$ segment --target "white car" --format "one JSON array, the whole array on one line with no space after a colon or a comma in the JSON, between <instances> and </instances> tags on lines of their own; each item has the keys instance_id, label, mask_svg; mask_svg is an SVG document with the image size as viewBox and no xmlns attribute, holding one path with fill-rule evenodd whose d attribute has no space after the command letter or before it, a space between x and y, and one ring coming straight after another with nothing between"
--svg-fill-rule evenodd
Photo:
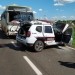
<instances>
[{"instance_id":1,"label":"white car","mask_svg":"<svg viewBox=\"0 0 75 75\"><path fill-rule=\"evenodd\" d=\"M35 20L37 21L32 21L28 23L23 24L20 28L16 37L17 43L21 45L21 46L24 45L29 46L33 46L33 47L35 51L39 51L44 50L42 49L46 46L54 45L64 42L63 40L62 42L62 33L60 32L54 33L54 30L52 25L49 24L51 23L41 22L43 21L39 21Z\"/></svg>"}]
</instances>

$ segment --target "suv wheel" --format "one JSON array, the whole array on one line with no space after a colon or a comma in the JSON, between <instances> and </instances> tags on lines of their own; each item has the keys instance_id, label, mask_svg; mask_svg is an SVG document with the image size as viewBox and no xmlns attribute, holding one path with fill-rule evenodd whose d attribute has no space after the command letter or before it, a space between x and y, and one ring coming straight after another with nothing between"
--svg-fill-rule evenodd
<instances>
[{"instance_id":1,"label":"suv wheel","mask_svg":"<svg viewBox=\"0 0 75 75\"><path fill-rule=\"evenodd\" d=\"M41 41L39 40L35 42L34 46L34 50L38 52L42 51L44 47L44 43Z\"/></svg>"}]
</instances>

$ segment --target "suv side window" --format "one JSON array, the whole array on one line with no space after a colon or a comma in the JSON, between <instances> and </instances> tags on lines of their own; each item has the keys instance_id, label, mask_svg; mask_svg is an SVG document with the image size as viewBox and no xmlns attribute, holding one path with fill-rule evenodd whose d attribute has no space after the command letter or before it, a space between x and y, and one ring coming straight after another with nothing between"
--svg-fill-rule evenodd
<instances>
[{"instance_id":1,"label":"suv side window","mask_svg":"<svg viewBox=\"0 0 75 75\"><path fill-rule=\"evenodd\" d=\"M52 33L52 30L51 26L45 26L45 33Z\"/></svg>"},{"instance_id":2,"label":"suv side window","mask_svg":"<svg viewBox=\"0 0 75 75\"><path fill-rule=\"evenodd\" d=\"M42 26L37 26L36 29L36 31L41 32L42 32Z\"/></svg>"}]
</instances>

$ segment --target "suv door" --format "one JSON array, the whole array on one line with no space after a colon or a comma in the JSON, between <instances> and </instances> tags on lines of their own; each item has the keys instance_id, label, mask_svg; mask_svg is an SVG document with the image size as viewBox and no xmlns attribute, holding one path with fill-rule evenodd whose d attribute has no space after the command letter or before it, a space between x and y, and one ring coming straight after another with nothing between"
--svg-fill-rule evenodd
<instances>
[{"instance_id":1,"label":"suv door","mask_svg":"<svg viewBox=\"0 0 75 75\"><path fill-rule=\"evenodd\" d=\"M52 26L48 25L49 26L45 25L44 26L44 36L46 40L45 41L46 44L49 45L53 45L55 42L55 38L54 40L55 37L54 32Z\"/></svg>"},{"instance_id":2,"label":"suv door","mask_svg":"<svg viewBox=\"0 0 75 75\"><path fill-rule=\"evenodd\" d=\"M65 43L68 43L72 41L72 28L68 28L63 34L63 39L61 40Z\"/></svg>"},{"instance_id":3,"label":"suv door","mask_svg":"<svg viewBox=\"0 0 75 75\"><path fill-rule=\"evenodd\" d=\"M40 40L43 39L43 31L42 33L43 29L43 26L41 25L36 25L33 30L32 32L34 37L36 37L38 41L40 38Z\"/></svg>"},{"instance_id":4,"label":"suv door","mask_svg":"<svg viewBox=\"0 0 75 75\"><path fill-rule=\"evenodd\" d=\"M72 30L73 32L71 25L62 23L56 23L58 24L54 24L55 37L56 42L60 42L69 43L71 41L72 37Z\"/></svg>"},{"instance_id":5,"label":"suv door","mask_svg":"<svg viewBox=\"0 0 75 75\"><path fill-rule=\"evenodd\" d=\"M72 30L73 32L72 27L71 28L69 24L66 24L62 31L63 35L62 37L62 41L65 43L69 43L71 41L72 37Z\"/></svg>"}]
</instances>

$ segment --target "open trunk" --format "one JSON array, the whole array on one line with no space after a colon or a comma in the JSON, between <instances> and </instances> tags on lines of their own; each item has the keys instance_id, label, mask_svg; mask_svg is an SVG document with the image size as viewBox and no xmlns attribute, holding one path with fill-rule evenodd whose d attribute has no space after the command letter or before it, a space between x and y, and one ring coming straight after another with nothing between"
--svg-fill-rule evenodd
<instances>
[{"instance_id":1,"label":"open trunk","mask_svg":"<svg viewBox=\"0 0 75 75\"><path fill-rule=\"evenodd\" d=\"M63 43L61 42L65 43L69 43L70 39L71 41L72 35L72 28L68 26L70 25L66 24L60 24L60 26L56 25L54 27L55 37L55 41L58 42Z\"/></svg>"},{"instance_id":2,"label":"open trunk","mask_svg":"<svg viewBox=\"0 0 75 75\"><path fill-rule=\"evenodd\" d=\"M21 27L18 32L20 36L22 36L26 37L30 36L30 32L28 31L31 25L29 22L28 24L26 24L22 26Z\"/></svg>"}]
</instances>

